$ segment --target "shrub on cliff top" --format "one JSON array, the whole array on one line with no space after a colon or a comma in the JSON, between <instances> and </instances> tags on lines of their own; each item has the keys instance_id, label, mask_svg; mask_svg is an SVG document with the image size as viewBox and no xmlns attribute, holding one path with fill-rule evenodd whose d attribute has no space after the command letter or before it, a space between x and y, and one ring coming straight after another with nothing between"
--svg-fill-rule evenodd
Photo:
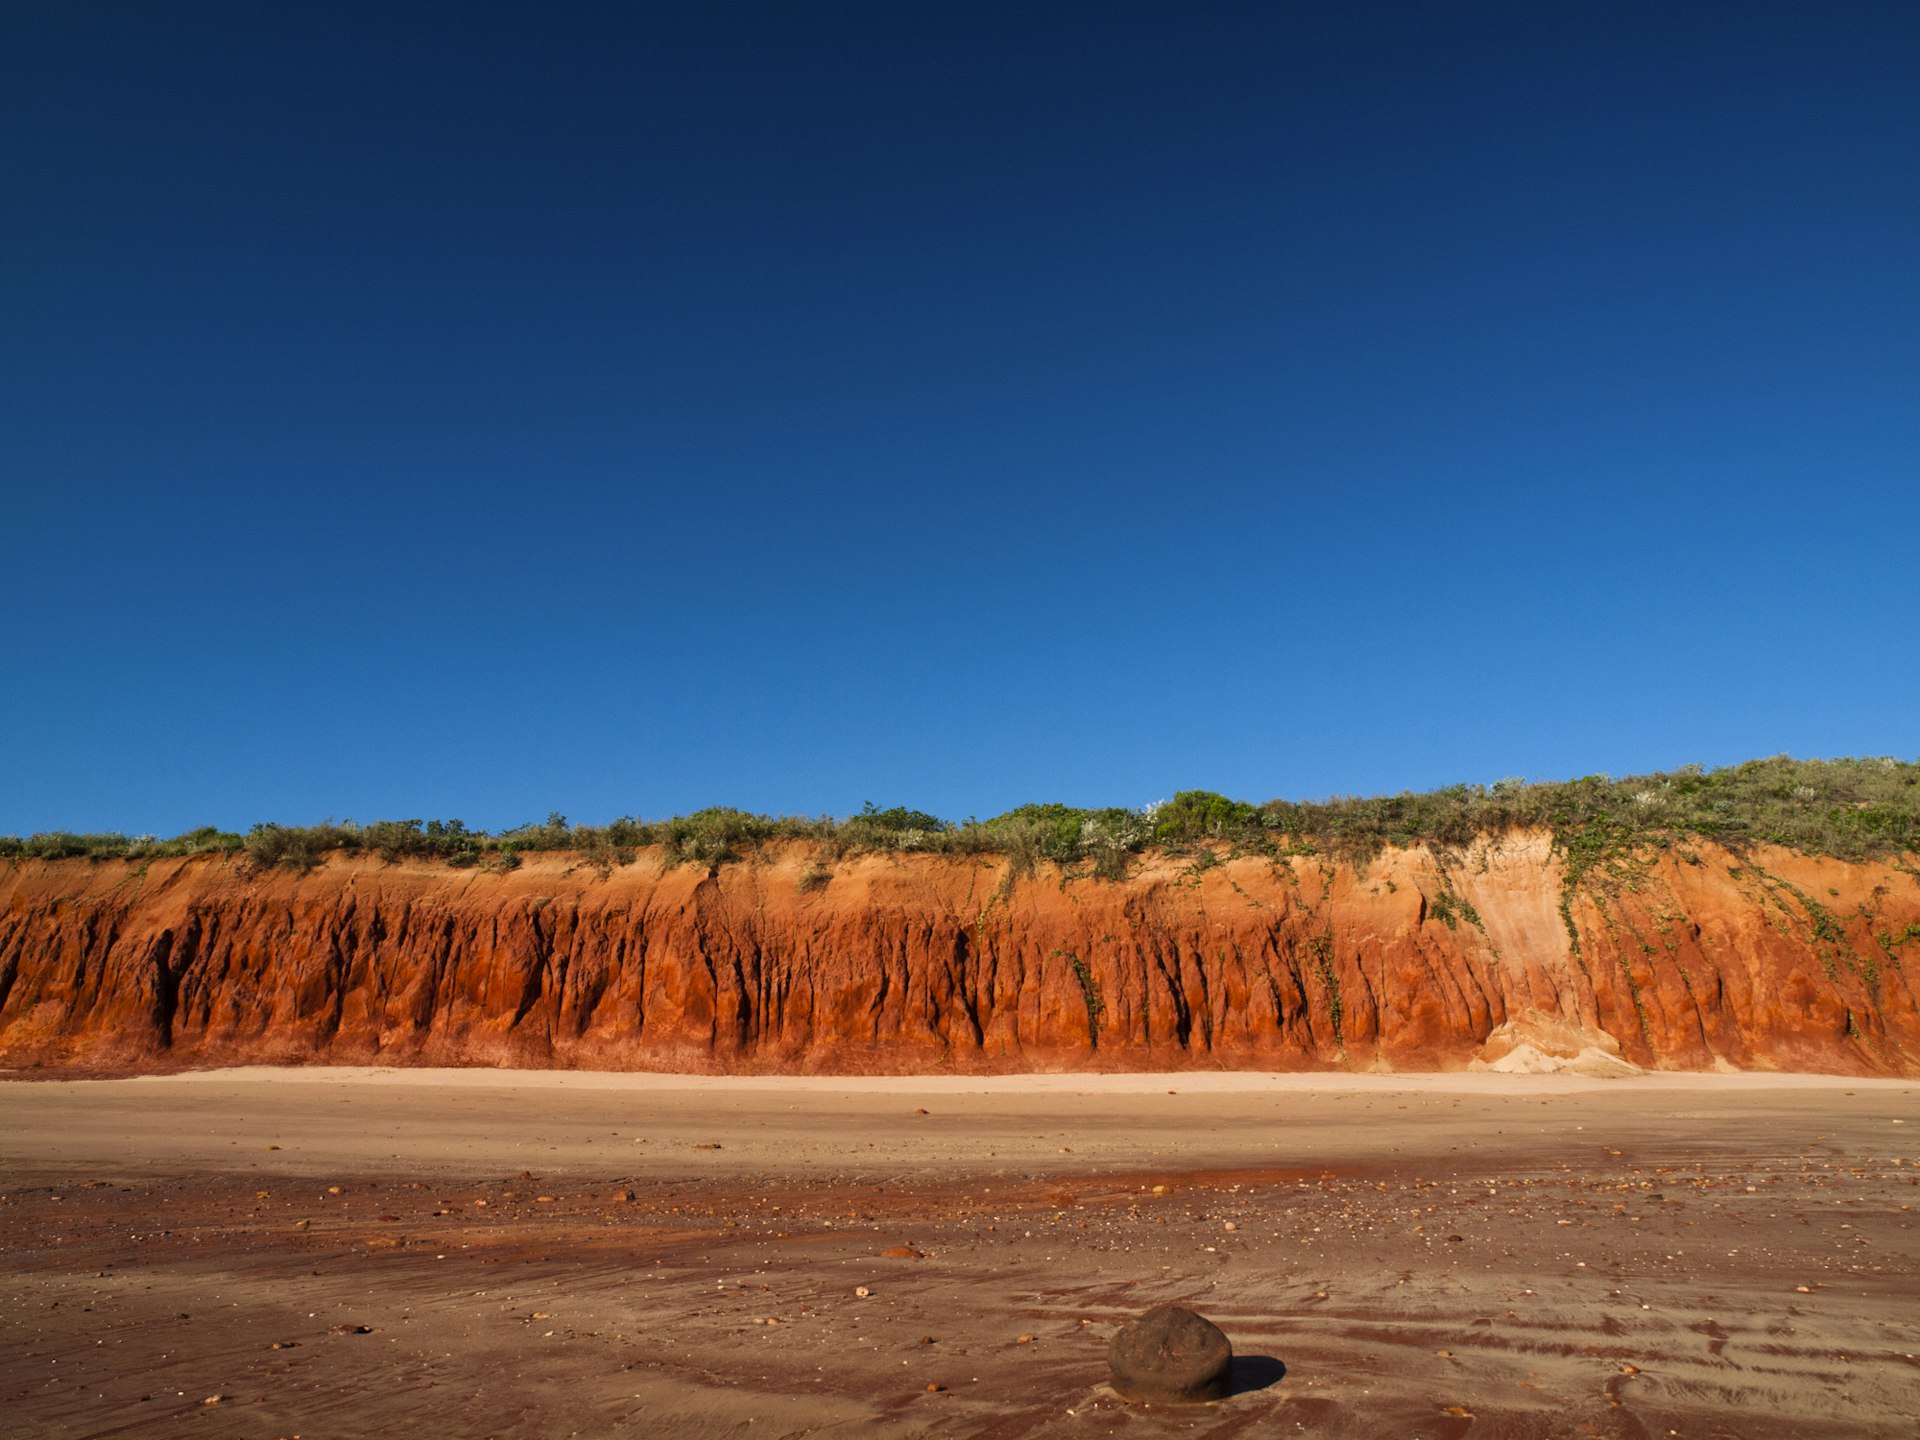
<instances>
[{"instance_id":1,"label":"shrub on cliff top","mask_svg":"<svg viewBox=\"0 0 1920 1440\"><path fill-rule=\"evenodd\" d=\"M778 825L771 818L728 807L712 807L663 822L659 838L672 862L689 861L712 864L736 858L746 849L777 834Z\"/></svg>"},{"instance_id":2,"label":"shrub on cliff top","mask_svg":"<svg viewBox=\"0 0 1920 1440\"><path fill-rule=\"evenodd\" d=\"M1271 827L1265 824L1262 811L1253 805L1231 800L1215 792L1195 790L1176 793L1173 799L1155 808L1152 817L1154 839L1164 845L1185 846L1209 839L1233 839L1259 835Z\"/></svg>"},{"instance_id":3,"label":"shrub on cliff top","mask_svg":"<svg viewBox=\"0 0 1920 1440\"><path fill-rule=\"evenodd\" d=\"M1085 812L1061 803L1023 805L986 821L984 828L1014 861L1016 870L1029 874L1038 860L1044 859L1067 864L1078 857Z\"/></svg>"},{"instance_id":4,"label":"shrub on cliff top","mask_svg":"<svg viewBox=\"0 0 1920 1440\"><path fill-rule=\"evenodd\" d=\"M114 858L137 859L239 850L244 842L241 836L208 825L166 840L149 835L128 836L119 832L80 834L69 832L41 832L25 838L0 836L0 858L65 858L83 856L99 859Z\"/></svg>"},{"instance_id":5,"label":"shrub on cliff top","mask_svg":"<svg viewBox=\"0 0 1920 1440\"><path fill-rule=\"evenodd\" d=\"M9 837L0 842L0 854L52 859L119 854L127 844L127 837L116 832L89 835L60 831L37 833L25 838Z\"/></svg>"},{"instance_id":6,"label":"shrub on cliff top","mask_svg":"<svg viewBox=\"0 0 1920 1440\"><path fill-rule=\"evenodd\" d=\"M831 820L824 822L826 828L834 832L839 849L886 850L919 850L937 848L940 839L955 828L948 822L927 812L903 806L879 809L869 800L859 813L836 825Z\"/></svg>"},{"instance_id":7,"label":"shrub on cliff top","mask_svg":"<svg viewBox=\"0 0 1920 1440\"><path fill-rule=\"evenodd\" d=\"M60 832L0 838L0 859L163 856L241 850L257 865L310 866L331 849L376 849L384 858L437 857L459 864L515 865L523 852L570 852L604 867L630 861L640 847L658 845L666 862L719 863L747 856L769 839L810 839L836 855L856 850L1005 855L1022 875L1044 861L1118 878L1142 851L1198 852L1223 845L1260 853L1317 852L1363 862L1387 846L1465 847L1478 838L1529 827L1549 830L1575 867L1621 849L1698 835L1734 848L1757 841L1850 859L1920 850L1920 763L1886 759L1798 760L1776 757L1710 771L1696 767L1617 780L1597 775L1561 782L1458 785L1422 793L1254 805L1208 791L1182 791L1164 804L1136 809L1081 809L1058 803L1024 805L982 822L950 823L920 809L869 806L845 820L771 817L721 806L654 823L626 817L602 827L572 826L562 814L493 835L454 821L403 820L309 826L256 825L245 837L206 826L172 838Z\"/></svg>"},{"instance_id":8,"label":"shrub on cliff top","mask_svg":"<svg viewBox=\"0 0 1920 1440\"><path fill-rule=\"evenodd\" d=\"M300 869L311 869L327 853L335 850L361 848L361 832L355 827L346 827L329 824L307 827L289 827L276 824L264 823L253 826L245 838L243 847L246 854L261 867L283 866Z\"/></svg>"}]
</instances>

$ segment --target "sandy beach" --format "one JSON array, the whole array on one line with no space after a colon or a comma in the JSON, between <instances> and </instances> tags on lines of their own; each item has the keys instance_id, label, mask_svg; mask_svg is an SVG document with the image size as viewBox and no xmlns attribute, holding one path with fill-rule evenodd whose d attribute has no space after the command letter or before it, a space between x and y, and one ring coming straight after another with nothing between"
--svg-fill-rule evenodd
<instances>
[{"instance_id":1,"label":"sandy beach","mask_svg":"<svg viewBox=\"0 0 1920 1440\"><path fill-rule=\"evenodd\" d=\"M0 1245L7 1277L0 1383L11 1435L827 1436L1224 1435L1731 1437L1912 1436L1920 1413L1920 1272L1912 1226L1920 1191L1920 1084L1801 1076L1181 1075L744 1079L566 1072L280 1069L11 1084L0 1090ZM1235 1396L1192 1410L1131 1406L1105 1388L1104 1347L1119 1322L1165 1300L1188 1304L1223 1326L1239 1355Z\"/></svg>"}]
</instances>

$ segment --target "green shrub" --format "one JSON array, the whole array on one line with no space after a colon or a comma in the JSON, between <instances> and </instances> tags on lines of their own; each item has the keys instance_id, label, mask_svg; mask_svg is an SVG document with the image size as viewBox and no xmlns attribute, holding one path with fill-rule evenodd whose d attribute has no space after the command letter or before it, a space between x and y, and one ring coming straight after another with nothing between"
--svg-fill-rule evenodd
<instances>
[{"instance_id":1,"label":"green shrub","mask_svg":"<svg viewBox=\"0 0 1920 1440\"><path fill-rule=\"evenodd\" d=\"M565 815L557 812L550 812L545 822L537 825L530 822L511 828L496 837L499 849L511 852L564 850L572 847L574 837Z\"/></svg>"},{"instance_id":2,"label":"green shrub","mask_svg":"<svg viewBox=\"0 0 1920 1440\"><path fill-rule=\"evenodd\" d=\"M670 863L695 862L713 864L733 859L777 833L777 823L766 817L727 807L711 807L663 822L661 840Z\"/></svg>"},{"instance_id":3,"label":"green shrub","mask_svg":"<svg viewBox=\"0 0 1920 1440\"><path fill-rule=\"evenodd\" d=\"M1152 811L1153 838L1165 846L1184 847L1209 839L1234 839L1262 833L1265 828L1260 810L1249 804L1231 800L1212 791L1182 791Z\"/></svg>"},{"instance_id":4,"label":"green shrub","mask_svg":"<svg viewBox=\"0 0 1920 1440\"><path fill-rule=\"evenodd\" d=\"M658 839L657 828L630 816L616 819L604 827L603 834L608 844L625 848L635 848L656 843Z\"/></svg>"},{"instance_id":5,"label":"green shrub","mask_svg":"<svg viewBox=\"0 0 1920 1440\"><path fill-rule=\"evenodd\" d=\"M950 823L924 811L898 805L882 811L868 801L861 811L835 827L842 849L875 850L922 850L939 848L941 839L954 829Z\"/></svg>"},{"instance_id":6,"label":"green shrub","mask_svg":"<svg viewBox=\"0 0 1920 1440\"><path fill-rule=\"evenodd\" d=\"M124 844L124 837L115 834L85 835L68 832L45 832L32 835L24 843L24 853L38 858L55 859L85 856L111 852L115 844Z\"/></svg>"},{"instance_id":7,"label":"green shrub","mask_svg":"<svg viewBox=\"0 0 1920 1440\"><path fill-rule=\"evenodd\" d=\"M163 855L183 855L213 852L233 853L243 849L245 842L244 836L235 832L224 831L212 826L202 826L172 839L158 842L152 848L151 853Z\"/></svg>"},{"instance_id":8,"label":"green shrub","mask_svg":"<svg viewBox=\"0 0 1920 1440\"><path fill-rule=\"evenodd\" d=\"M304 870L317 865L323 856L331 850L361 848L358 827L342 827L329 824L309 827L288 827L275 824L258 824L248 832L243 845L246 854L260 867L284 866Z\"/></svg>"},{"instance_id":9,"label":"green shrub","mask_svg":"<svg viewBox=\"0 0 1920 1440\"><path fill-rule=\"evenodd\" d=\"M1081 809L1061 804L1026 804L985 821L948 822L920 809L868 806L844 820L770 817L720 806L653 823L626 816L603 827L572 826L562 814L492 835L454 820L403 820L303 827L259 825L243 836L207 825L172 838L59 832L0 838L0 858L139 858L244 851L254 864L307 867L331 849L372 849L386 858L439 857L456 864L506 867L532 851L578 852L599 864L624 863L642 846L659 845L670 862L721 863L778 837L813 841L829 860L855 850L1005 855L1020 876L1042 864L1089 864L1095 876L1119 879L1144 849L1189 853L1220 843L1266 852L1315 853L1363 863L1384 848L1422 845L1455 850L1523 826L1548 829L1566 857L1571 880L1635 847L1701 837L1734 848L1759 841L1849 859L1920 851L1920 764L1889 759L1796 760L1776 757L1710 771L1696 767L1617 780L1600 774L1562 782L1456 785L1422 793L1252 805L1208 791L1182 791L1165 803L1140 809Z\"/></svg>"},{"instance_id":10,"label":"green shrub","mask_svg":"<svg viewBox=\"0 0 1920 1440\"><path fill-rule=\"evenodd\" d=\"M988 834L1006 844L1008 853L1024 860L1045 858L1062 864L1079 857L1081 834L1085 812L1060 804L1026 804L984 822Z\"/></svg>"},{"instance_id":11,"label":"green shrub","mask_svg":"<svg viewBox=\"0 0 1920 1440\"><path fill-rule=\"evenodd\" d=\"M360 829L360 843L366 847L376 850L382 858L391 861L402 857L447 852L429 844L423 820L407 820L374 822Z\"/></svg>"}]
</instances>

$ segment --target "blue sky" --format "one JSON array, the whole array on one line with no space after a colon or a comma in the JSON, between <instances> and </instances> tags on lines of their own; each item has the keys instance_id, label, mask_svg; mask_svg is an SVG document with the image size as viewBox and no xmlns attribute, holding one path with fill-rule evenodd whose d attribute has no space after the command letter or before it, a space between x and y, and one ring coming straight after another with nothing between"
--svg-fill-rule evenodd
<instances>
[{"instance_id":1,"label":"blue sky","mask_svg":"<svg viewBox=\"0 0 1920 1440\"><path fill-rule=\"evenodd\" d=\"M562 811L581 821L726 803L769 812L846 813L866 800L983 817L1027 800L1140 804L1195 786L1260 801L1813 754L1920 754L1914 555L1920 498L1920 8L1892 4L1194 4L154 5L15 1L0 17L0 474L10 598L0 639L0 833L449 815L494 828Z\"/></svg>"}]
</instances>

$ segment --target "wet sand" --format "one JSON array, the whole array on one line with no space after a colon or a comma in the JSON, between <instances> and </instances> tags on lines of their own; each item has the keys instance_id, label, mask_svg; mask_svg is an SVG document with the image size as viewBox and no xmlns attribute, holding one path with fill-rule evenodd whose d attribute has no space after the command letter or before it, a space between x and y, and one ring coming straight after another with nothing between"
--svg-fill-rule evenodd
<instances>
[{"instance_id":1,"label":"wet sand","mask_svg":"<svg viewBox=\"0 0 1920 1440\"><path fill-rule=\"evenodd\" d=\"M722 1080L551 1072L290 1070L0 1086L0 1431L21 1436L1131 1436L1188 1435L1745 1437L1914 1436L1920 1425L1920 1270L1912 1225L1920 1198L1920 1085L1815 1077L1657 1076L1602 1082L1551 1076L1058 1076L963 1080ZM1224 1326L1241 1358L1236 1396L1212 1406L1166 1410L1125 1405L1105 1388L1104 1346L1117 1323L1165 1300L1186 1303Z\"/></svg>"}]
</instances>

